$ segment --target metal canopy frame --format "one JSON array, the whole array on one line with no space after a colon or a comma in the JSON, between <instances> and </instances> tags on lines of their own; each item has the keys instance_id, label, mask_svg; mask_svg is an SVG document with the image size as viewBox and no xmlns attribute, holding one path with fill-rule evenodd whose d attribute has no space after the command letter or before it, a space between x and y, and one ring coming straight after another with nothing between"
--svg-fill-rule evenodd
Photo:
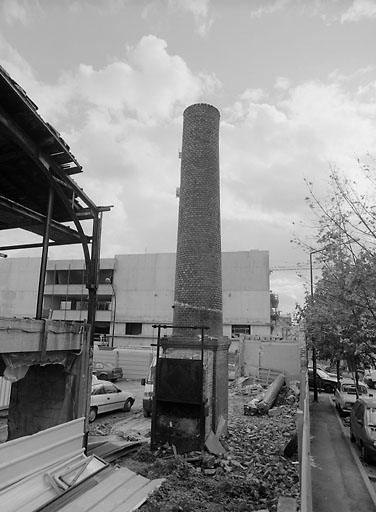
<instances>
[{"instance_id":1,"label":"metal canopy frame","mask_svg":"<svg viewBox=\"0 0 376 512\"><path fill-rule=\"evenodd\" d=\"M102 213L110 210L112 206L97 206L84 192L70 176L82 172L82 168L59 133L38 114L36 105L0 65L0 231L18 228L31 232L42 237L42 242L1 246L0 251L8 251L13 249L42 248L42 252L36 312L36 319L41 319L48 250L50 246L74 244L82 244L87 272L87 287L89 292L88 323L93 326L95 321L96 299L100 253ZM86 234L81 223L85 220L92 221L92 234ZM94 329L91 328L91 346L94 338Z\"/></svg>"}]
</instances>

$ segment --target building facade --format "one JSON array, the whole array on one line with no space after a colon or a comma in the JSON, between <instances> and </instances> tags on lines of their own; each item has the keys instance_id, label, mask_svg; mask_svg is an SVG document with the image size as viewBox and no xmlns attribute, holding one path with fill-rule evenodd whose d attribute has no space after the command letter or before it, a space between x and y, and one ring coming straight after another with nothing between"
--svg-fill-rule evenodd
<instances>
[{"instance_id":1,"label":"building facade","mask_svg":"<svg viewBox=\"0 0 376 512\"><path fill-rule=\"evenodd\" d=\"M98 277L97 306L95 333L97 342L120 347L124 346L147 345L158 335L152 325L161 324L171 325L173 317L175 266L176 253L117 255L113 258L101 259ZM250 250L252 251L222 252L223 336L233 337L239 334L270 336L269 251ZM85 268L83 260L49 260L47 268L44 296L43 316L54 320L85 321L87 317L88 293L85 283ZM39 258L8 258L0 263L0 317L33 317L40 263Z\"/></svg>"}]
</instances>

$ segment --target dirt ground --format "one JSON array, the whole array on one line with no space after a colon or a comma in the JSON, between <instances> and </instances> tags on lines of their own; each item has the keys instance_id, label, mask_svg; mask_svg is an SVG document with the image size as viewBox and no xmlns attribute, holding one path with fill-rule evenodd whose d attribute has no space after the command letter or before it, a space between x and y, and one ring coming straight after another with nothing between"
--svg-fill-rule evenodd
<instances>
[{"instance_id":1,"label":"dirt ground","mask_svg":"<svg viewBox=\"0 0 376 512\"><path fill-rule=\"evenodd\" d=\"M138 382L121 381L116 383L119 387L131 390L135 394L136 401L130 413L121 412L101 415L89 426L89 438L117 434L130 440L144 440L141 448L127 456L115 460L111 464L118 467L126 467L135 472L150 479L165 478L164 482L139 509L142 512L226 512L265 511L276 512L279 496L290 496L296 498L299 505L299 466L296 452L288 457L284 455L284 450L296 431L296 417L297 401L293 399L291 391L286 386L282 389L269 415L245 415L244 405L252 399L246 388L237 387L233 382L229 387L229 398L228 433L220 438L226 453L217 456L206 452L193 452L182 455L175 455L172 446L163 446L153 453L150 449L150 433L151 421L142 415L142 399L143 389Z\"/></svg>"},{"instance_id":2,"label":"dirt ground","mask_svg":"<svg viewBox=\"0 0 376 512\"><path fill-rule=\"evenodd\" d=\"M276 512L279 496L291 496L299 500L298 460L296 451L291 457L284 456L284 450L296 430L296 401L291 404L291 395L288 388L283 388L273 408L273 415L244 415L244 405L252 398L231 384L229 391L229 422L227 435L220 439L226 451L223 455L215 456L209 453L193 452L182 455L175 455L171 446L160 447L156 452L150 452L150 444L146 443L136 452L116 460L113 464L119 467L126 467L137 473L150 479L165 478L164 483L148 500L140 509L141 512L188 512L205 511L214 512L235 511L262 511ZM132 426L137 425L136 418L129 418L132 435L136 433ZM114 432L120 426L118 422L111 431ZM123 433L127 429L122 421ZM146 424L140 421L138 425Z\"/></svg>"}]
</instances>

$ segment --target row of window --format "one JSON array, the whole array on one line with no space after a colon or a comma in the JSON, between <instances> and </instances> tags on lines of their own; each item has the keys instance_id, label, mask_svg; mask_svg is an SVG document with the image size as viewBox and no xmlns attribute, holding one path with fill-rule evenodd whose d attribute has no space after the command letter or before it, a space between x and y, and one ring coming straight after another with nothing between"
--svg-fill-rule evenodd
<instances>
[{"instance_id":1,"label":"row of window","mask_svg":"<svg viewBox=\"0 0 376 512\"><path fill-rule=\"evenodd\" d=\"M60 303L60 310L66 310L87 311L88 309L88 301L73 300L69 301L62 300ZM97 301L97 310L110 311L112 306L112 302L107 300Z\"/></svg>"}]
</instances>

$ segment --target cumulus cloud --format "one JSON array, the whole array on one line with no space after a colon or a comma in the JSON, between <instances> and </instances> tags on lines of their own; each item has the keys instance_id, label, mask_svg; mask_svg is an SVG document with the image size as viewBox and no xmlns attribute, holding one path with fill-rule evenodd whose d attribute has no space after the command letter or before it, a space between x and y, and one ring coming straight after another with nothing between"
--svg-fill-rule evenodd
<instances>
[{"instance_id":1,"label":"cumulus cloud","mask_svg":"<svg viewBox=\"0 0 376 512\"><path fill-rule=\"evenodd\" d=\"M69 145L84 169L84 173L76 178L85 191L97 204L114 205L112 212L104 214L103 247L102 256L113 256L117 246L122 247L122 252L136 252L145 250L145 240L149 240L147 249L151 252L173 251L177 247L175 239L178 203L174 192L179 183L179 163L178 154L181 144L182 112L189 104L202 101L205 96L218 90L221 85L214 75L192 72L180 56L170 54L165 41L149 34L133 46L129 46L123 60L114 61L98 69L86 63L69 72L63 72L54 84L42 82L20 56L0 39L0 53L4 66L38 106L40 114L58 130ZM164 239L161 233L170 233Z\"/></svg>"},{"instance_id":2,"label":"cumulus cloud","mask_svg":"<svg viewBox=\"0 0 376 512\"><path fill-rule=\"evenodd\" d=\"M290 0L281 0L269 1L262 2L262 6L258 8L251 11L250 15L251 19L258 19L266 15L272 15L283 10L290 2Z\"/></svg>"},{"instance_id":3,"label":"cumulus cloud","mask_svg":"<svg viewBox=\"0 0 376 512\"><path fill-rule=\"evenodd\" d=\"M276 90L287 90L290 86L290 81L289 79L285 77L280 76L276 78L274 86Z\"/></svg>"},{"instance_id":4,"label":"cumulus cloud","mask_svg":"<svg viewBox=\"0 0 376 512\"><path fill-rule=\"evenodd\" d=\"M296 229L292 223L306 222L307 210L304 198L307 194L304 178L310 179L319 195L326 198L330 161L334 163L350 177L358 173L357 160L376 147L375 87L374 81L352 91L345 90L340 82L307 81L278 92L276 97L261 95L259 103L246 92L224 111L221 132L222 216L223 234L228 243L238 245L252 242L253 247L265 248L282 258L291 259L285 238L293 238ZM242 229L247 233L246 239L240 242L235 238ZM264 246L268 239L268 247Z\"/></svg>"},{"instance_id":5,"label":"cumulus cloud","mask_svg":"<svg viewBox=\"0 0 376 512\"><path fill-rule=\"evenodd\" d=\"M372 0L354 0L352 4L342 15L340 19L342 23L349 22L356 22L360 21L364 19L372 19L376 18L376 3Z\"/></svg>"},{"instance_id":6,"label":"cumulus cloud","mask_svg":"<svg viewBox=\"0 0 376 512\"><path fill-rule=\"evenodd\" d=\"M170 118L176 109L220 88L220 83L214 75L202 73L194 74L180 56L168 54L167 42L152 35L145 36L134 46L128 47L126 58L122 61L115 61L100 69L95 69L92 65L81 64L76 71L60 75L59 83L50 87L35 83L34 92L40 99L40 104L48 115L53 115L56 119L67 111L67 107L79 101L86 105L88 111L92 109L110 117L112 122L122 122L124 118L134 118L145 124L154 124Z\"/></svg>"},{"instance_id":7,"label":"cumulus cloud","mask_svg":"<svg viewBox=\"0 0 376 512\"><path fill-rule=\"evenodd\" d=\"M41 8L38 0L33 3L33 9L30 9L30 2L27 2L27 0L3 0L0 7L0 11L3 17L8 24L20 23L24 25L28 25L32 20L35 14L38 13L39 16L41 12Z\"/></svg>"},{"instance_id":8,"label":"cumulus cloud","mask_svg":"<svg viewBox=\"0 0 376 512\"><path fill-rule=\"evenodd\" d=\"M192 14L194 18L198 33L202 36L207 36L210 30L213 23L213 19L209 15L209 6L210 0L168 0L170 7L177 8Z\"/></svg>"}]
</instances>

